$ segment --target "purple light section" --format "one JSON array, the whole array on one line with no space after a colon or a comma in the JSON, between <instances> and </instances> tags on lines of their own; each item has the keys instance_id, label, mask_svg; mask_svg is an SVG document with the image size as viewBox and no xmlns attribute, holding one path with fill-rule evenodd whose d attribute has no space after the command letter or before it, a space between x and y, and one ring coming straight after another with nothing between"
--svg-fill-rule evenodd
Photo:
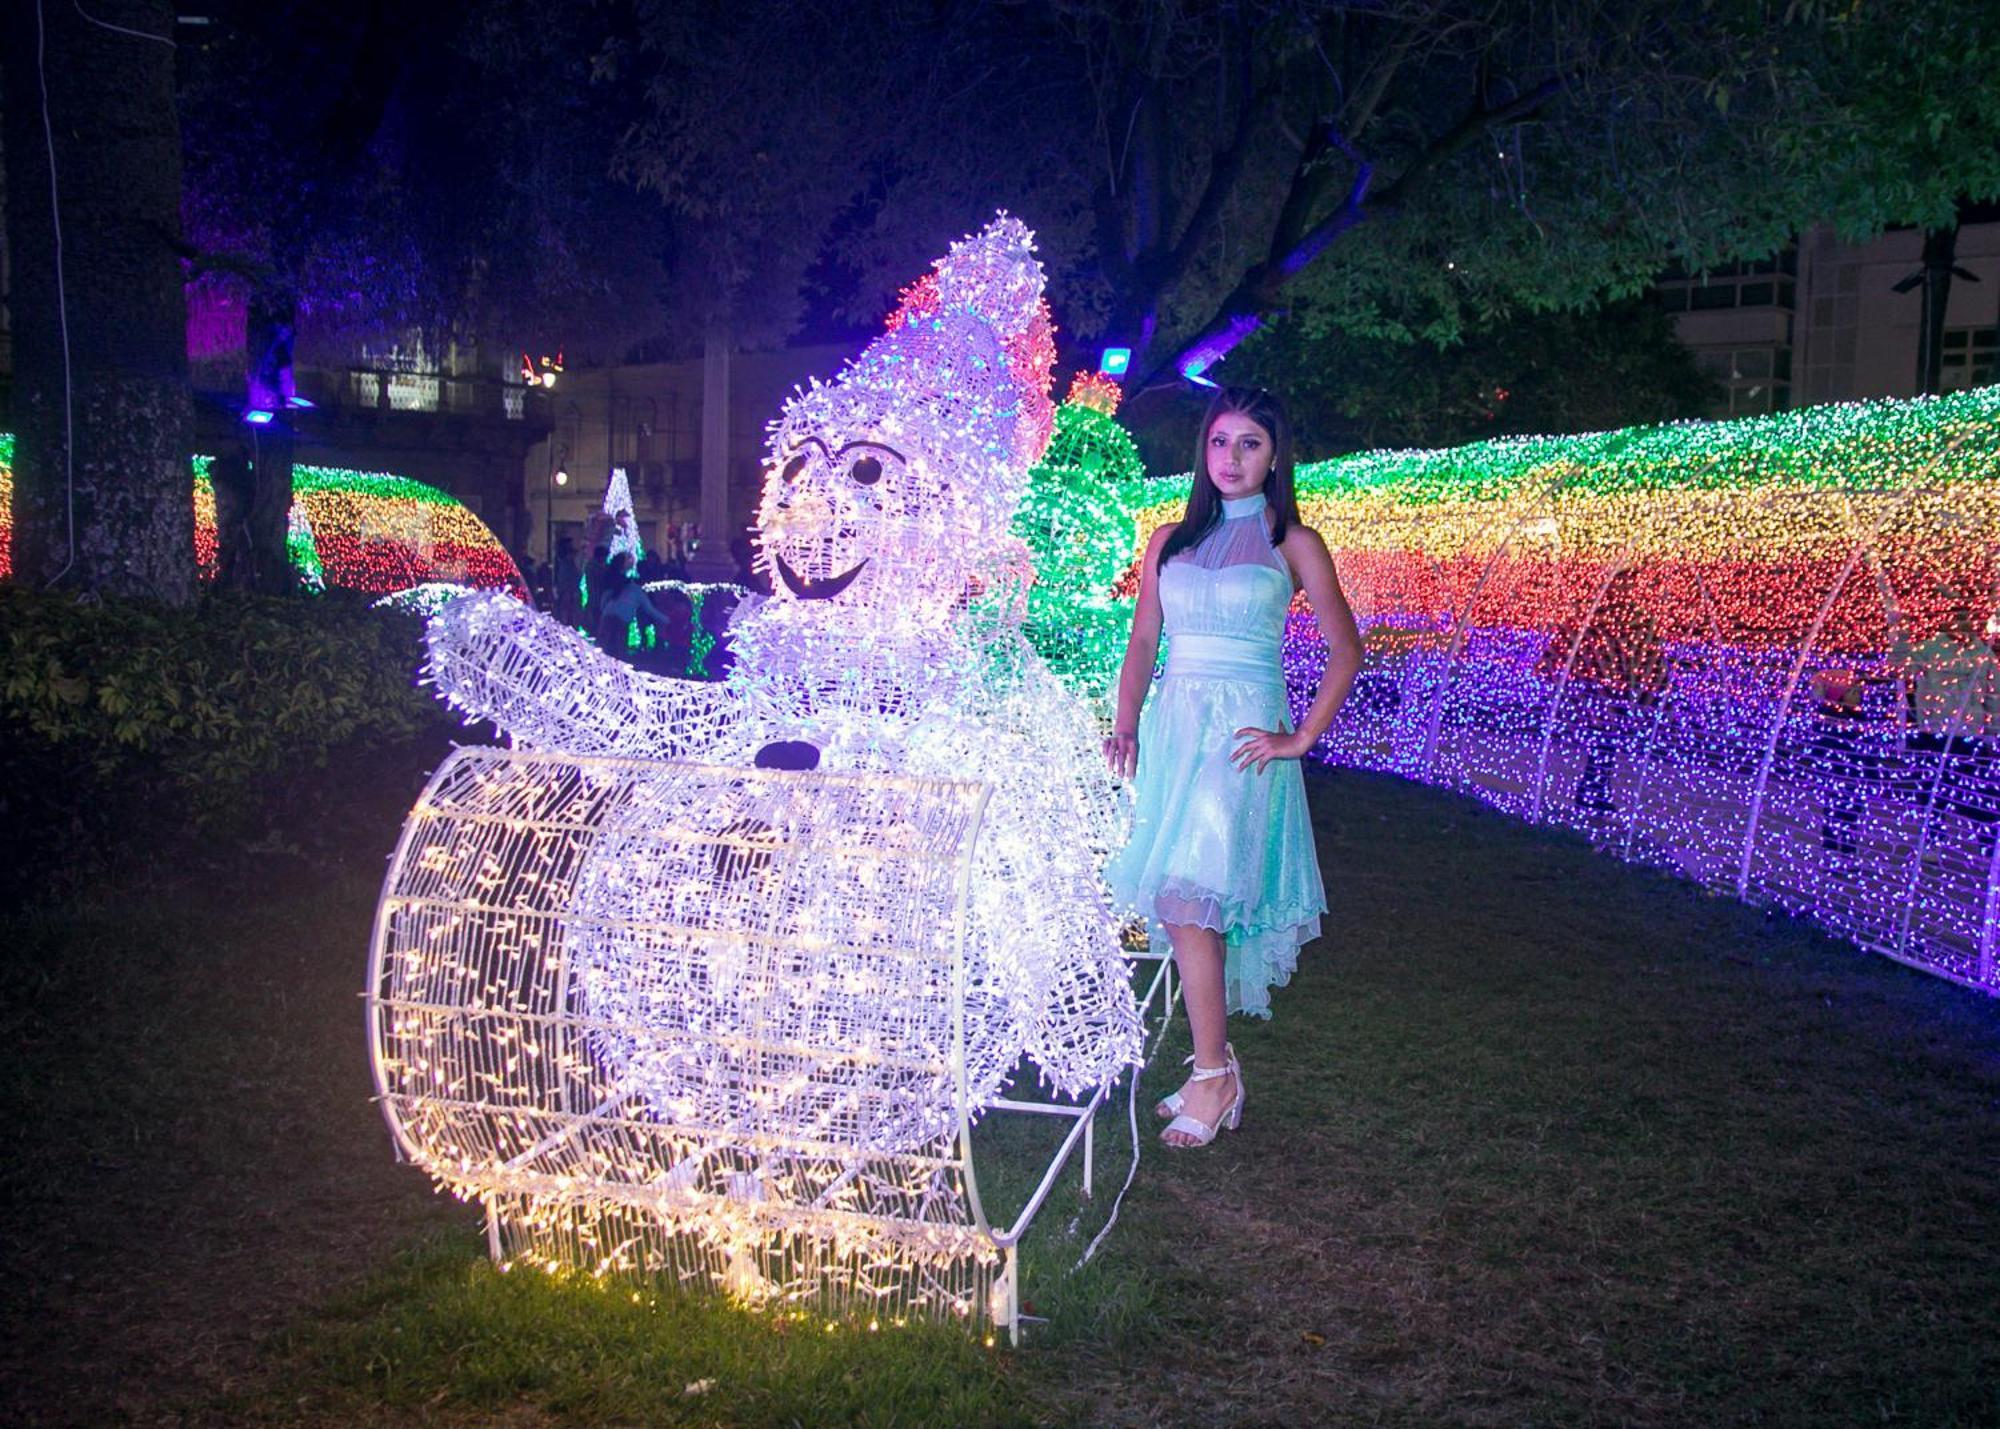
<instances>
[{"instance_id":1,"label":"purple light section","mask_svg":"<svg viewBox=\"0 0 2000 1429\"><path fill-rule=\"evenodd\" d=\"M241 364L246 339L247 307L242 294L218 279L206 277L186 286L187 316L187 356L192 364Z\"/></svg>"},{"instance_id":2,"label":"purple light section","mask_svg":"<svg viewBox=\"0 0 2000 1429\"><path fill-rule=\"evenodd\" d=\"M1574 829L1607 851L1751 901L1797 913L1872 950L1988 992L2000 992L1995 946L2000 897L2000 747L1984 737L1937 739L1908 728L1894 674L1868 685L1862 707L1837 718L1811 696L1821 670L1885 674L1882 660L1689 642L1664 646L1667 680L1657 695L1626 695L1565 675L1541 630L1404 628L1375 620L1363 633L1369 651L1348 703L1313 755L1328 764L1376 770L1463 792L1528 821ZM1294 613L1286 630L1284 662L1294 719L1302 717L1325 667L1326 650L1309 615Z\"/></svg>"}]
</instances>

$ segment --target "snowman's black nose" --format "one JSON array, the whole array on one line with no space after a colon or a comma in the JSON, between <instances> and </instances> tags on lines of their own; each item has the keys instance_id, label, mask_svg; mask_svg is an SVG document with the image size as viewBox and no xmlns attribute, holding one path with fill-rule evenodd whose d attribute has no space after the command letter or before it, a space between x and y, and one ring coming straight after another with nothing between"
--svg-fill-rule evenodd
<instances>
[{"instance_id":1,"label":"snowman's black nose","mask_svg":"<svg viewBox=\"0 0 2000 1429\"><path fill-rule=\"evenodd\" d=\"M768 743L761 747L754 758L755 767L768 769L804 772L815 770L820 760L820 749L808 741L784 740Z\"/></svg>"}]
</instances>

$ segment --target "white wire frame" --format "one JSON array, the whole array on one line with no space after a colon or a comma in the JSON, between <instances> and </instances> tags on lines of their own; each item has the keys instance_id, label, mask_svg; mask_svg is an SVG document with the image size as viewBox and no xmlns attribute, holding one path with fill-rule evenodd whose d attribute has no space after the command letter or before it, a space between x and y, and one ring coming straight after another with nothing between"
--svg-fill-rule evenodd
<instances>
[{"instance_id":1,"label":"white wire frame","mask_svg":"<svg viewBox=\"0 0 2000 1429\"><path fill-rule=\"evenodd\" d=\"M981 783L766 770L487 749L460 749L437 770L405 825L378 904L365 1000L376 1093L400 1154L484 1209L495 1262L708 1281L739 1298L803 1312L983 1319L1019 1339L1019 1243L1080 1144L1085 1194L1090 1193L1095 1117L1116 1076L1081 1097L1040 1102L1002 1096L1018 1051L989 970L971 964L966 905L988 790ZM990 1221L974 1165L972 1127L988 1111L1071 1118L1071 1126L1023 1209L1003 1228ZM1158 955L1146 1007L1169 978Z\"/></svg>"}]
</instances>

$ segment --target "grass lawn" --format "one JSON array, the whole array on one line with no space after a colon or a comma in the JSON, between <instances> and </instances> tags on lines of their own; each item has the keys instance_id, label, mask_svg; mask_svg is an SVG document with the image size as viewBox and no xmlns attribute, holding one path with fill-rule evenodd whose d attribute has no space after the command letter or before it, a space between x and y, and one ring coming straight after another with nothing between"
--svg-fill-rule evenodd
<instances>
[{"instance_id":1,"label":"grass lawn","mask_svg":"<svg viewBox=\"0 0 2000 1429\"><path fill-rule=\"evenodd\" d=\"M394 1161L369 1091L359 992L378 879L422 762L414 755L344 789L330 849L227 858L226 873L189 871L187 850L158 849L157 872L77 907L0 914L0 1031L7 1037L0 1233L8 1295L0 1347L0 1415L19 1423L782 1423L1995 1424L2000 1408L2000 1009L1974 995L1421 787L1347 771L1314 776L1313 798L1333 916L1271 1022L1234 1028L1250 1092L1243 1130L1204 1152L1171 1154L1151 1143L1115 1233L1085 1272L1064 1275L1125 1172L1124 1101L1102 1114L1097 1204L1063 1186L1031 1234L1023 1295L1048 1321L1015 1353L944 1327L880 1333L778 1322L653 1286L566 1284L487 1268L476 1216ZM994 1125L992 1155L1024 1170L1036 1129ZM1188 1047L1179 1022L1144 1085L1166 1091Z\"/></svg>"}]
</instances>

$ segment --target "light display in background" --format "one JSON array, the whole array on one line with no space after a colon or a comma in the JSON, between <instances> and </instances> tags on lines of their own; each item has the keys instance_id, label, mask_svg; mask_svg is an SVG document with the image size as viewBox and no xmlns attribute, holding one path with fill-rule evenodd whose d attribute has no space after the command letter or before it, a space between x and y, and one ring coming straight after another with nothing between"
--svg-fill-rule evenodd
<instances>
[{"instance_id":1,"label":"light display in background","mask_svg":"<svg viewBox=\"0 0 2000 1429\"><path fill-rule=\"evenodd\" d=\"M1033 645L1064 682L1108 714L1111 686L1127 640L1134 601L1113 588L1131 560L1136 530L1132 516L1142 497L1143 467L1135 445L1114 418L1120 391L1114 380L1096 373L1079 373L1057 412L1049 447L1034 467L1012 529L1031 549L1035 578L1028 594L1026 632Z\"/></svg>"},{"instance_id":2,"label":"light display in background","mask_svg":"<svg viewBox=\"0 0 2000 1429\"><path fill-rule=\"evenodd\" d=\"M10 579L12 572L13 514L13 477L12 468L15 439L11 433L0 432L0 580Z\"/></svg>"},{"instance_id":3,"label":"light display in background","mask_svg":"<svg viewBox=\"0 0 2000 1429\"><path fill-rule=\"evenodd\" d=\"M461 502L433 485L401 476L313 466L294 467L294 507L305 515L328 587L386 594L425 583L448 582L480 588L504 588L525 599L527 586L511 556L486 524Z\"/></svg>"},{"instance_id":4,"label":"light display in background","mask_svg":"<svg viewBox=\"0 0 2000 1429\"><path fill-rule=\"evenodd\" d=\"M608 555L615 562L621 555L629 557L635 568L644 555L633 499L630 492L628 475L625 467L613 467L601 510L609 525Z\"/></svg>"},{"instance_id":5,"label":"light display in background","mask_svg":"<svg viewBox=\"0 0 2000 1429\"><path fill-rule=\"evenodd\" d=\"M1996 538L2000 538L2000 387L1937 398L1829 406L1728 423L1689 423L1568 438L1494 441L1445 451L1370 453L1299 468L1302 515L1327 539L1365 635L1367 658L1351 698L1320 746L1322 758L1457 788L1528 820L1576 827L1610 850L1745 898L1799 912L1868 948L1986 992L2000 991L1994 956L2000 904L2000 692L1995 683ZM1325 654L1302 603L1294 612L1285 661L1296 708L1310 700ZM1186 477L1147 485L1139 531L1180 514Z\"/></svg>"},{"instance_id":6,"label":"light display in background","mask_svg":"<svg viewBox=\"0 0 2000 1429\"><path fill-rule=\"evenodd\" d=\"M288 522L288 552L303 587L312 590L335 588L385 595L436 585L507 589L525 599L526 584L513 560L491 531L467 506L435 487L402 476L305 465L294 466L294 499ZM194 458L195 543L198 572L205 581L215 579L218 558L215 502L208 456Z\"/></svg>"},{"instance_id":7,"label":"light display in background","mask_svg":"<svg viewBox=\"0 0 2000 1429\"><path fill-rule=\"evenodd\" d=\"M1009 527L1055 418L1047 397L1054 347L1030 233L1005 216L959 244L907 292L884 332L832 382L797 393L773 427L759 531L775 594L731 621L736 665L719 683L659 679L610 658L560 623L492 593L451 603L430 623L430 679L457 708L506 732L514 750L462 750L438 771L404 827L378 916L369 990L376 1085L402 1150L446 1186L486 1204L492 1253L503 1262L704 1277L740 1298L783 1307L855 1310L884 1323L914 1312L1018 1323L1016 1243L1079 1141L1089 1178L1091 1113L1141 1050L1140 1007L1097 869L1123 837L1125 813L1097 754L1097 723L1022 636L1028 552ZM996 1108L1062 1118L1063 1147L1011 1227L991 1218L975 1177L970 1128ZM1017 1100L1024 1059L1059 1101Z\"/></svg>"},{"instance_id":8,"label":"light display in background","mask_svg":"<svg viewBox=\"0 0 2000 1429\"><path fill-rule=\"evenodd\" d=\"M511 557L486 525L459 501L435 487L401 476L304 465L294 467L294 502L289 515L286 547L303 587L314 592L331 587L384 595L442 583L477 589L504 588L525 600L526 584ZM213 581L217 573L218 541L210 456L196 456L192 462L195 558L200 578ZM13 435L0 431L0 580L11 578Z\"/></svg>"}]
</instances>

